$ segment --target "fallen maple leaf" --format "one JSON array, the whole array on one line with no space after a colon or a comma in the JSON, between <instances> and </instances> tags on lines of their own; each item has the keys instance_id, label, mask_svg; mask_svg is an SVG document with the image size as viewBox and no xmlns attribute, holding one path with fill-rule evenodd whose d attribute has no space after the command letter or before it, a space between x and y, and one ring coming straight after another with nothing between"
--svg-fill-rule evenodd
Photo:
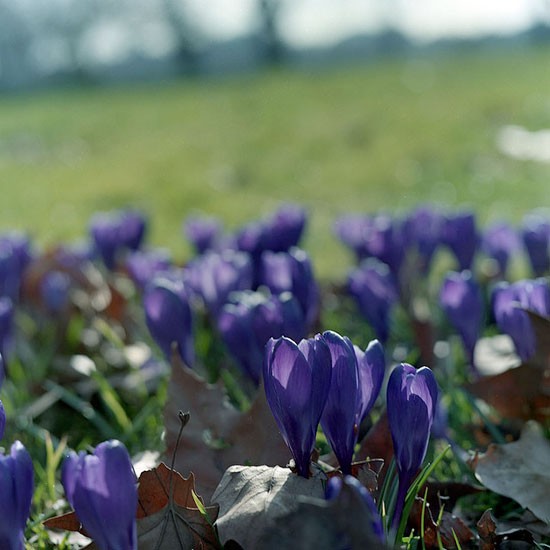
<instances>
[{"instance_id":1,"label":"fallen maple leaf","mask_svg":"<svg viewBox=\"0 0 550 550\"><path fill-rule=\"evenodd\" d=\"M198 490L203 497L209 500L227 468L235 464L282 466L286 465L291 455L280 434L266 400L263 388L259 388L256 398L247 412L240 412L230 404L223 384L209 384L191 369L181 365L173 365L168 390L168 397L164 412L167 454L172 455L175 449L180 426L178 415L179 410L189 410L191 415L189 423L181 436L179 452L175 456L175 469L186 475L192 471L196 476Z\"/></svg>"},{"instance_id":2,"label":"fallen maple leaf","mask_svg":"<svg viewBox=\"0 0 550 550\"><path fill-rule=\"evenodd\" d=\"M524 507L530 509L539 519L550 524L550 475L548 467L550 463L550 442L546 439L540 425L533 421L526 423L519 440L514 442L501 445L492 444L484 454L478 456L474 463L475 475L482 484L491 490L514 500Z\"/></svg>"},{"instance_id":3,"label":"fallen maple leaf","mask_svg":"<svg viewBox=\"0 0 550 550\"><path fill-rule=\"evenodd\" d=\"M220 507L220 514L216 524L221 541L234 539L245 548L263 548L258 543L260 536L275 523L276 519L284 515L290 514L297 508L297 496L324 497L324 474L319 470L309 479L298 476L286 468L262 466L232 466L225 473L212 498Z\"/></svg>"}]
</instances>

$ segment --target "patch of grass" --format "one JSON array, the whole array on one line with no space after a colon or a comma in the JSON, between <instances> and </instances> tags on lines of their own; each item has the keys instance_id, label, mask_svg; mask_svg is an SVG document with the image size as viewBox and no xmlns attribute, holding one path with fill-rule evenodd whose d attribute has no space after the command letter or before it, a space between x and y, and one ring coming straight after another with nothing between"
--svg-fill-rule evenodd
<instances>
[{"instance_id":1,"label":"patch of grass","mask_svg":"<svg viewBox=\"0 0 550 550\"><path fill-rule=\"evenodd\" d=\"M550 126L550 113L546 92L550 87L548 50L527 48L514 51L450 54L314 72L278 71L242 77L105 89L69 90L0 99L0 176L3 192L0 207L0 227L28 230L42 244L85 237L87 222L93 211L128 205L144 209L151 216L151 242L169 247L182 259L190 252L181 236L181 221L190 212L203 211L220 217L230 228L273 210L280 201L297 201L309 207L312 217L305 246L312 252L318 273L325 277L343 276L350 259L331 233L335 217L351 211L406 210L418 202L431 201L453 206L468 204L479 211L482 221L503 218L516 222L528 210L546 202L549 171L544 165L507 159L496 150L495 137L501 124L522 124L532 130ZM414 80L415 70L429 78Z\"/></svg>"}]
</instances>

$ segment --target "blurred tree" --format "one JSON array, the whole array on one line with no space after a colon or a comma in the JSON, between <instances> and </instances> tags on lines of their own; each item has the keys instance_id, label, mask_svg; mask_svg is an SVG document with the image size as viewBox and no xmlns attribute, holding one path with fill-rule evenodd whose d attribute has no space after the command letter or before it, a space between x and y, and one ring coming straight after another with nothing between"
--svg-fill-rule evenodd
<instances>
[{"instance_id":1,"label":"blurred tree","mask_svg":"<svg viewBox=\"0 0 550 550\"><path fill-rule=\"evenodd\" d=\"M285 46L280 34L279 29L278 22L282 6L281 0L258 0L258 7L260 22L260 30L259 37L262 44L263 56L266 63L270 65L276 65L280 64L284 61L286 50Z\"/></svg>"},{"instance_id":2,"label":"blurred tree","mask_svg":"<svg viewBox=\"0 0 550 550\"><path fill-rule=\"evenodd\" d=\"M188 75L195 75L199 74L201 69L200 58L200 41L196 25L192 24L187 8L185 0L162 0L167 22L173 33L177 41L176 54L181 73Z\"/></svg>"},{"instance_id":3,"label":"blurred tree","mask_svg":"<svg viewBox=\"0 0 550 550\"><path fill-rule=\"evenodd\" d=\"M29 63L29 58L28 51L31 35L31 31L25 18L17 9L17 4L9 0L0 0L0 88L5 89L12 88L25 83L32 77L32 70Z\"/></svg>"}]
</instances>

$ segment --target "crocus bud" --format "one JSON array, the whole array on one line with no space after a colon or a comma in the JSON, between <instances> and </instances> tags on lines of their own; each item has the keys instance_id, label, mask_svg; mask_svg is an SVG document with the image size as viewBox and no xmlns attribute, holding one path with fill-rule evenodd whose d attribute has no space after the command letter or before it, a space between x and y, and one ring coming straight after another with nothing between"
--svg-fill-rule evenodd
<instances>
[{"instance_id":1,"label":"crocus bud","mask_svg":"<svg viewBox=\"0 0 550 550\"><path fill-rule=\"evenodd\" d=\"M361 401L361 388L359 379L357 359L353 345L349 339L331 331L325 331L322 336L330 351L332 372L330 388L321 420L321 425L344 474L350 474L354 448L358 438L357 414Z\"/></svg>"},{"instance_id":2,"label":"crocus bud","mask_svg":"<svg viewBox=\"0 0 550 550\"><path fill-rule=\"evenodd\" d=\"M77 455L74 451L67 456L62 467L62 481L68 501L74 509L84 528L101 550L137 549L136 513L137 505L137 484L128 453L124 445L115 439L101 443L96 448L92 456L82 452Z\"/></svg>"},{"instance_id":3,"label":"crocus bud","mask_svg":"<svg viewBox=\"0 0 550 550\"><path fill-rule=\"evenodd\" d=\"M153 338L165 355L168 361L172 359L173 343L176 343L177 351L187 366L193 366L194 358L193 319L187 291L183 283L163 277L159 277L151 282L147 287L144 294L144 304L146 323Z\"/></svg>"},{"instance_id":4,"label":"crocus bud","mask_svg":"<svg viewBox=\"0 0 550 550\"><path fill-rule=\"evenodd\" d=\"M12 345L14 308L11 299L6 297L0 297L0 354L2 357L2 362L0 372L0 386L2 385L5 374L5 367L8 363Z\"/></svg>"},{"instance_id":5,"label":"crocus bud","mask_svg":"<svg viewBox=\"0 0 550 550\"><path fill-rule=\"evenodd\" d=\"M96 249L107 268L112 269L116 266L119 255L123 252L130 250L137 250L142 243L146 227L146 222L144 217L140 213L133 211L117 211L113 212L96 214L91 221L90 230Z\"/></svg>"},{"instance_id":6,"label":"crocus bud","mask_svg":"<svg viewBox=\"0 0 550 550\"><path fill-rule=\"evenodd\" d=\"M487 228L482 234L481 248L486 255L491 258L497 263L500 275L504 276L507 269L510 256L519 249L519 240L516 230L506 223L495 223Z\"/></svg>"},{"instance_id":7,"label":"crocus bud","mask_svg":"<svg viewBox=\"0 0 550 550\"><path fill-rule=\"evenodd\" d=\"M138 250L130 253L126 258L126 268L131 278L139 288L144 289L151 280L157 275L170 269L171 265L171 260L168 251L161 249L153 249L145 251Z\"/></svg>"},{"instance_id":8,"label":"crocus bud","mask_svg":"<svg viewBox=\"0 0 550 550\"><path fill-rule=\"evenodd\" d=\"M185 270L186 280L194 292L200 296L211 315L215 317L226 302L232 292L252 289L253 267L251 258L247 253L231 250L226 250L220 253L209 251L190 262Z\"/></svg>"},{"instance_id":9,"label":"crocus bud","mask_svg":"<svg viewBox=\"0 0 550 550\"><path fill-rule=\"evenodd\" d=\"M426 454L431 428L435 414L438 392L436 380L431 370L427 367L423 367L417 370L409 364L402 363L393 370L388 381L387 394L387 412L399 478L398 496L392 524L394 528L399 524L407 491L423 462Z\"/></svg>"},{"instance_id":10,"label":"crocus bud","mask_svg":"<svg viewBox=\"0 0 550 550\"><path fill-rule=\"evenodd\" d=\"M445 278L440 293L440 303L454 329L460 334L470 365L474 366L473 362L474 356L474 349L481 332L484 306L480 287L473 277L470 271L466 270L459 273L450 271Z\"/></svg>"},{"instance_id":11,"label":"crocus bud","mask_svg":"<svg viewBox=\"0 0 550 550\"><path fill-rule=\"evenodd\" d=\"M374 218L366 237L367 247L369 254L389 266L390 270L396 279L399 277L399 273L404 255L404 248L405 244L403 232L403 225L401 221L393 218L386 214L378 214Z\"/></svg>"},{"instance_id":12,"label":"crocus bud","mask_svg":"<svg viewBox=\"0 0 550 550\"><path fill-rule=\"evenodd\" d=\"M385 359L383 347L378 340L373 340L369 344L364 352L358 347L354 345L354 350L357 358L360 389L360 397L357 412L357 425L359 426L363 420L370 411L376 400L380 391L384 377L385 369Z\"/></svg>"},{"instance_id":13,"label":"crocus bud","mask_svg":"<svg viewBox=\"0 0 550 550\"><path fill-rule=\"evenodd\" d=\"M52 313L59 313L66 309L69 303L69 292L71 285L71 278L64 272L54 270L47 273L43 278L40 285L40 291L42 300L48 311Z\"/></svg>"},{"instance_id":14,"label":"crocus bud","mask_svg":"<svg viewBox=\"0 0 550 550\"><path fill-rule=\"evenodd\" d=\"M382 521L374 500L369 492L355 477L348 475L343 478L336 476L331 477L328 482L325 496L327 500L333 500L338 498L344 486L355 493L359 495L361 500L365 506L364 513L365 519L365 523L369 524L375 537L379 540L382 545L385 541L385 536Z\"/></svg>"},{"instance_id":15,"label":"crocus bud","mask_svg":"<svg viewBox=\"0 0 550 550\"><path fill-rule=\"evenodd\" d=\"M524 218L522 233L523 240L533 272L535 276L541 276L550 270L550 221L543 216L533 212Z\"/></svg>"},{"instance_id":16,"label":"crocus bud","mask_svg":"<svg viewBox=\"0 0 550 550\"><path fill-rule=\"evenodd\" d=\"M277 296L267 297L258 292L240 292L233 295L232 302L225 305L221 311L218 320L218 326L222 339L242 370L250 377L255 384L259 383L265 350L265 345L270 338L288 337L295 341L301 340L306 334L306 327L304 317L297 301L288 293Z\"/></svg>"},{"instance_id":17,"label":"crocus bud","mask_svg":"<svg viewBox=\"0 0 550 550\"><path fill-rule=\"evenodd\" d=\"M7 296L15 302L18 301L23 274L31 259L30 243L27 237L17 232L0 235L0 296Z\"/></svg>"},{"instance_id":18,"label":"crocus bud","mask_svg":"<svg viewBox=\"0 0 550 550\"><path fill-rule=\"evenodd\" d=\"M366 236L368 233L372 224L372 220L369 216L353 214L344 216L338 219L334 225L334 232L339 239L354 252L358 262L370 256L367 246Z\"/></svg>"},{"instance_id":19,"label":"crocus bud","mask_svg":"<svg viewBox=\"0 0 550 550\"><path fill-rule=\"evenodd\" d=\"M374 258L369 258L361 263L359 267L351 271L348 277L348 288L358 305L360 311L374 330L378 340L385 344L389 335L391 309L398 299L398 294L395 280L387 266Z\"/></svg>"},{"instance_id":20,"label":"crocus bud","mask_svg":"<svg viewBox=\"0 0 550 550\"><path fill-rule=\"evenodd\" d=\"M442 237L443 242L449 247L456 257L460 271L470 269L472 265L473 259L476 251L478 239L474 214L468 211L445 216Z\"/></svg>"},{"instance_id":21,"label":"crocus bud","mask_svg":"<svg viewBox=\"0 0 550 550\"><path fill-rule=\"evenodd\" d=\"M529 359L536 353L536 337L525 309L530 310L544 317L550 317L550 288L546 280L541 278L534 280L525 280L510 284L504 282L497 285L493 292L492 298L493 312L497 325L501 331L509 335L512 339L518 355L524 361Z\"/></svg>"},{"instance_id":22,"label":"crocus bud","mask_svg":"<svg viewBox=\"0 0 550 550\"><path fill-rule=\"evenodd\" d=\"M330 353L324 339L317 335L314 339L302 340L297 344L289 338L270 339L266 347L264 367L264 384L267 400L282 435L293 456L298 474L307 478L310 474L309 468L311 454L314 447L317 428L330 386L331 368Z\"/></svg>"},{"instance_id":23,"label":"crocus bud","mask_svg":"<svg viewBox=\"0 0 550 550\"><path fill-rule=\"evenodd\" d=\"M222 230L221 224L216 218L205 216L189 217L185 222L183 230L186 237L192 244L198 254L202 254L208 250L215 248L217 241L221 238Z\"/></svg>"},{"instance_id":24,"label":"crocus bud","mask_svg":"<svg viewBox=\"0 0 550 550\"><path fill-rule=\"evenodd\" d=\"M443 224L443 217L441 213L428 205L424 205L413 211L404 221L403 236L407 247L415 249L419 257L420 268L423 273L427 273L429 269L434 253L441 242L441 236Z\"/></svg>"},{"instance_id":25,"label":"crocus bud","mask_svg":"<svg viewBox=\"0 0 550 550\"><path fill-rule=\"evenodd\" d=\"M21 442L16 441L12 444L9 456L0 453L0 548L8 550L24 550L24 531L30 512L34 488L34 475L31 457Z\"/></svg>"},{"instance_id":26,"label":"crocus bud","mask_svg":"<svg viewBox=\"0 0 550 550\"><path fill-rule=\"evenodd\" d=\"M306 252L297 248L293 248L288 252L275 252L267 251L262 254L260 272L259 283L268 287L272 293L277 294L288 291L296 297L302 310L308 326L312 326L318 314L320 297L318 285L315 280L310 259Z\"/></svg>"},{"instance_id":27,"label":"crocus bud","mask_svg":"<svg viewBox=\"0 0 550 550\"><path fill-rule=\"evenodd\" d=\"M297 204L284 204L264 223L264 232L263 245L266 250L270 250L276 252L284 252L290 250L290 248L298 245L304 230L307 219L305 210Z\"/></svg>"}]
</instances>

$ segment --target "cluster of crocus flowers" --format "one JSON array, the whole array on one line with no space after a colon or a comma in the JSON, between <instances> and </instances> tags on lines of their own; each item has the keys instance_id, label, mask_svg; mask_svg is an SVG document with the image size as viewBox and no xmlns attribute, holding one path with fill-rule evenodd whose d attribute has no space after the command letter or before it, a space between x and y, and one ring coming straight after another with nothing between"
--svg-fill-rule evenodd
<instances>
[{"instance_id":1,"label":"cluster of crocus flowers","mask_svg":"<svg viewBox=\"0 0 550 550\"><path fill-rule=\"evenodd\" d=\"M430 433L435 415L438 395L437 383L431 370L427 367L423 367L418 370L406 363L402 363L393 370L388 381L387 394L387 412L394 450L395 460L399 478L396 506L393 515L392 528L396 528L400 521L408 488L420 469L426 454Z\"/></svg>"},{"instance_id":2,"label":"cluster of crocus flowers","mask_svg":"<svg viewBox=\"0 0 550 550\"><path fill-rule=\"evenodd\" d=\"M319 421L345 475L350 473L359 425L374 403L381 387L385 367L384 354L378 341L373 341L364 352L354 347L349 339L330 330L312 339L302 341L298 344L287 338L271 339L266 347L266 356L264 364L264 382L267 399L280 430L295 460L299 474L308 477L310 457L315 441L315 436Z\"/></svg>"},{"instance_id":3,"label":"cluster of crocus flowers","mask_svg":"<svg viewBox=\"0 0 550 550\"><path fill-rule=\"evenodd\" d=\"M85 530L101 550L137 550L136 510L138 501L136 480L127 450L121 442L114 440L109 440L98 445L93 454L89 455L84 452L77 454L73 451L66 457L62 467L62 481L68 501L74 509Z\"/></svg>"}]
</instances>

